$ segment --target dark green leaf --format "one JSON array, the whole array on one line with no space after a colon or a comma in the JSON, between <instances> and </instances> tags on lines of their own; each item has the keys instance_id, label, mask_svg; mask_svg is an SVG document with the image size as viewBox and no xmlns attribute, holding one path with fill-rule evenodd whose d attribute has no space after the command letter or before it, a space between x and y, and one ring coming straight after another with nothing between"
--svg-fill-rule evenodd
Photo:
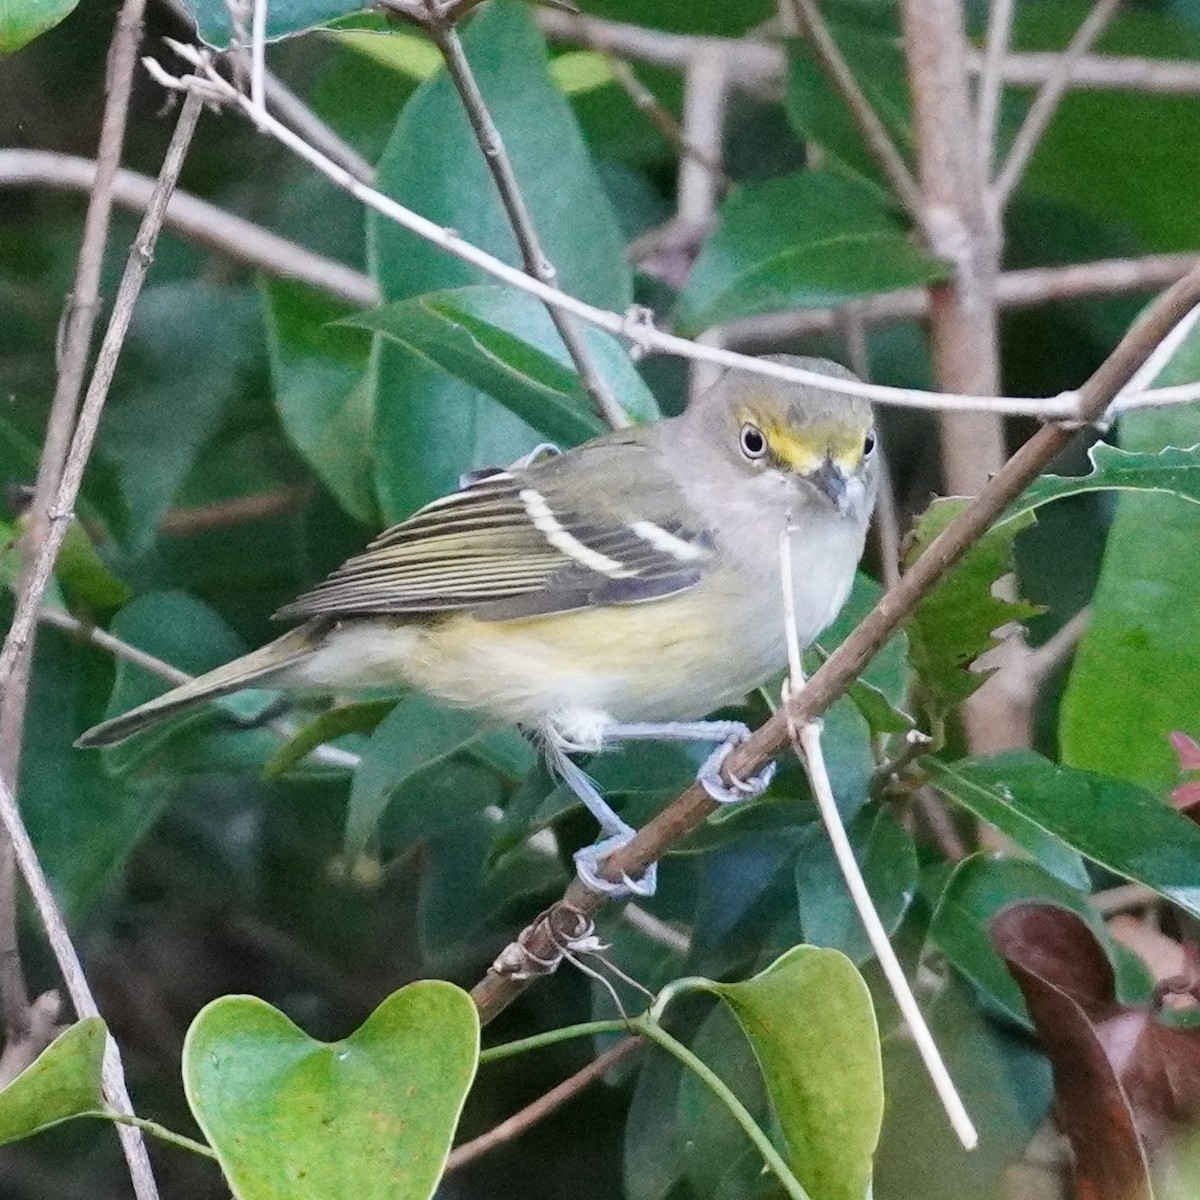
<instances>
[{"instance_id":1,"label":"dark green leaf","mask_svg":"<svg viewBox=\"0 0 1200 1200\"><path fill-rule=\"evenodd\" d=\"M991 942L987 927L992 917L1008 905L1027 899L1046 899L1066 906L1084 918L1099 937L1105 938L1103 923L1085 896L1032 863L1020 860L974 855L959 864L938 901L930 928L930 938L955 968L1012 1020L1031 1028L1020 991Z\"/></svg>"},{"instance_id":2,"label":"dark green leaf","mask_svg":"<svg viewBox=\"0 0 1200 1200\"><path fill-rule=\"evenodd\" d=\"M1092 604L1092 617L1077 650L1061 710L1059 734L1065 762L1163 790L1175 783L1177 769L1167 736L1173 729L1200 736L1200 712L1195 681L1200 677L1200 607L1196 600L1200 568L1200 507L1162 496L1125 493L1119 498ZM1131 467L1137 462L1162 464L1153 476L1195 498L1192 467L1181 465L1193 453L1161 449L1165 446L1190 446L1200 441L1200 404L1176 408L1130 412L1121 418L1120 437L1128 456L1110 450L1096 461ZM1160 383L1182 382L1196 377L1194 354L1180 355Z\"/></svg>"},{"instance_id":3,"label":"dark green leaf","mask_svg":"<svg viewBox=\"0 0 1200 1200\"><path fill-rule=\"evenodd\" d=\"M87 618L104 619L133 598L133 592L129 585L110 570L101 558L84 527L78 520L73 520L69 525L55 564L55 576L72 610Z\"/></svg>"},{"instance_id":4,"label":"dark green leaf","mask_svg":"<svg viewBox=\"0 0 1200 1200\"><path fill-rule=\"evenodd\" d=\"M18 50L60 22L74 10L79 0L0 0L0 53L8 53Z\"/></svg>"},{"instance_id":5,"label":"dark green leaf","mask_svg":"<svg viewBox=\"0 0 1200 1200\"><path fill-rule=\"evenodd\" d=\"M391 994L350 1038L332 1044L313 1040L276 1009L252 996L227 996L212 1002L199 1013L188 1032L183 1055L183 1077L189 1104L239 1200L427 1200L436 1188L478 1060L479 1020L469 994L443 981L420 981Z\"/></svg>"},{"instance_id":6,"label":"dark green leaf","mask_svg":"<svg viewBox=\"0 0 1200 1200\"><path fill-rule=\"evenodd\" d=\"M482 285L422 295L348 318L345 323L376 331L443 368L447 373L491 395L530 426L557 444L574 445L604 430L543 304L513 288ZM622 406L634 419L651 420L658 415L656 403L620 345L605 332L583 326L584 339Z\"/></svg>"},{"instance_id":7,"label":"dark green leaf","mask_svg":"<svg viewBox=\"0 0 1200 1200\"><path fill-rule=\"evenodd\" d=\"M1080 855L1013 805L1011 792L1006 783L997 783L991 771L982 776L971 761L950 765L928 757L922 764L933 787L947 798L961 805L979 819L986 821L1027 852L1048 871L1070 886L1086 892L1090 887L1089 877Z\"/></svg>"},{"instance_id":8,"label":"dark green leaf","mask_svg":"<svg viewBox=\"0 0 1200 1200\"><path fill-rule=\"evenodd\" d=\"M717 227L706 241L680 299L680 325L691 332L738 317L787 308L830 306L854 297L937 280L945 276L945 267L916 248L870 188L832 174L810 171L743 187L731 194L719 210Z\"/></svg>"},{"instance_id":9,"label":"dark green leaf","mask_svg":"<svg viewBox=\"0 0 1200 1200\"><path fill-rule=\"evenodd\" d=\"M464 47L505 143L542 244L565 290L608 308L624 311L632 300L631 279L618 228L566 100L548 78L543 43L527 5L515 0L496 0L474 18L464 33ZM376 383L377 487L385 517L394 520L453 488L463 470L511 462L542 439L498 403L400 346L378 345ZM443 71L421 85L406 105L379 165L377 184L387 194L517 266L521 263L512 232L454 87ZM486 282L479 272L381 218L369 217L373 266L386 302Z\"/></svg>"},{"instance_id":10,"label":"dark green leaf","mask_svg":"<svg viewBox=\"0 0 1200 1200\"><path fill-rule=\"evenodd\" d=\"M940 718L977 689L988 676L969 670L979 656L998 644L992 632L1009 622L1020 621L1041 610L1025 602L1002 599L992 593L995 583L1012 569L1012 542L1018 532L1033 522L1029 514L996 527L978 541L962 560L918 606L909 627L910 655L934 717ZM910 566L946 526L961 512L968 502L958 497L935 501L920 518L906 560Z\"/></svg>"},{"instance_id":11,"label":"dark green leaf","mask_svg":"<svg viewBox=\"0 0 1200 1200\"><path fill-rule=\"evenodd\" d=\"M107 1109L100 1079L107 1032L101 1018L93 1017L79 1021L65 1030L28 1066L0 1091L0 1145L21 1139L74 1117L101 1114Z\"/></svg>"},{"instance_id":12,"label":"dark green leaf","mask_svg":"<svg viewBox=\"0 0 1200 1200\"><path fill-rule=\"evenodd\" d=\"M350 310L303 285L286 281L267 281L262 284L275 402L285 432L348 513L367 526L378 522L372 476L373 399L369 378L369 347L363 337L331 326Z\"/></svg>"},{"instance_id":13,"label":"dark green leaf","mask_svg":"<svg viewBox=\"0 0 1200 1200\"><path fill-rule=\"evenodd\" d=\"M299 764L319 745L339 739L353 733L370 734L395 706L391 701L366 701L342 704L329 709L304 725L290 738L281 744L263 768L263 779L270 779L280 776Z\"/></svg>"},{"instance_id":14,"label":"dark green leaf","mask_svg":"<svg viewBox=\"0 0 1200 1200\"><path fill-rule=\"evenodd\" d=\"M359 11L365 7L361 0L272 0L268 8L266 31L269 40L275 40L329 23L340 17ZM220 0L186 0L187 6L197 22L200 37L207 43L219 49L225 49L234 38L235 28L229 6ZM240 39L244 44L248 43L247 29L242 29ZM245 24L250 22L247 14Z\"/></svg>"},{"instance_id":15,"label":"dark green leaf","mask_svg":"<svg viewBox=\"0 0 1200 1200\"><path fill-rule=\"evenodd\" d=\"M804 941L840 950L858 965L872 956L870 944L835 857L824 826L814 823L801 829L800 851L796 866L796 890ZM914 841L888 808L861 812L847 829L874 905L889 935L898 928L916 892L918 876L917 856Z\"/></svg>"},{"instance_id":16,"label":"dark green leaf","mask_svg":"<svg viewBox=\"0 0 1200 1200\"><path fill-rule=\"evenodd\" d=\"M1002 802L1108 870L1149 886L1193 915L1200 916L1200 827L1170 806L1168 802L1127 781L1058 765L1035 753L1018 751L959 765L956 769L990 790Z\"/></svg>"},{"instance_id":17,"label":"dark green leaf","mask_svg":"<svg viewBox=\"0 0 1200 1200\"><path fill-rule=\"evenodd\" d=\"M346 851L352 861L363 853L381 815L395 791L415 775L433 767L478 737L487 725L485 719L473 713L448 707L418 692L401 699L387 717L377 726L363 751L351 790L346 829Z\"/></svg>"},{"instance_id":18,"label":"dark green leaf","mask_svg":"<svg viewBox=\"0 0 1200 1200\"><path fill-rule=\"evenodd\" d=\"M867 1194L883 1111L883 1087L879 1039L870 993L853 964L838 951L798 945L750 981L711 987L730 1006L757 1056L787 1151L788 1164L814 1200L862 1200Z\"/></svg>"}]
</instances>

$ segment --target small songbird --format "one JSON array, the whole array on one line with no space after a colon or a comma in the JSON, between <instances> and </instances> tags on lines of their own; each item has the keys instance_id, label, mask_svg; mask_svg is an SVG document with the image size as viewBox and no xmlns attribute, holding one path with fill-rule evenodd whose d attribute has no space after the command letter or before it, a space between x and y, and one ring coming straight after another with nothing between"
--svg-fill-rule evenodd
<instances>
[{"instance_id":1,"label":"small songbird","mask_svg":"<svg viewBox=\"0 0 1200 1200\"><path fill-rule=\"evenodd\" d=\"M655 871L613 885L596 872L600 859L634 832L611 809L569 753L592 752L634 737L720 742L698 779L712 797L724 803L761 792L771 777L723 782L721 760L748 732L740 723L701 721L710 710L737 701L786 664L780 536L790 528L795 616L800 645L807 645L834 619L849 595L876 495L878 473L872 410L863 399L730 369L675 418L607 433L564 453L546 452L509 468L473 472L454 493L427 504L276 615L305 622L258 650L87 731L80 746L111 745L195 704L254 685L321 693L405 685L536 733L551 765L596 816L606 837L575 856L582 878L605 892L653 891ZM830 361L772 355L772 359L842 380L853 374Z\"/></svg>"}]
</instances>

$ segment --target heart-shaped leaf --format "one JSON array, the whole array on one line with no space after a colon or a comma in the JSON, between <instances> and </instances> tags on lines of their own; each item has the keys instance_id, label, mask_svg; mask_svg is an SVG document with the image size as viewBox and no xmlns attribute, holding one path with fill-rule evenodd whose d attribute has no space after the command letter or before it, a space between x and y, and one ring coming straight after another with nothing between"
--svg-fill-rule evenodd
<instances>
[{"instance_id":1,"label":"heart-shaped leaf","mask_svg":"<svg viewBox=\"0 0 1200 1200\"><path fill-rule=\"evenodd\" d=\"M711 989L730 1006L757 1056L786 1147L789 1166L813 1200L862 1200L867 1194L882 1120L884 1096L879 1036L868 986L848 958L836 950L798 945L758 975L744 983L713 985Z\"/></svg>"},{"instance_id":2,"label":"heart-shaped leaf","mask_svg":"<svg viewBox=\"0 0 1200 1200\"><path fill-rule=\"evenodd\" d=\"M74 1117L85 1115L103 1115L106 1107L101 1087L101 1068L106 1038L106 1028L101 1018L93 1017L78 1022L64 1031L27 1067L0 1092L0 1145L23 1138Z\"/></svg>"},{"instance_id":3,"label":"heart-shaped leaf","mask_svg":"<svg viewBox=\"0 0 1200 1200\"><path fill-rule=\"evenodd\" d=\"M191 1026L183 1049L183 1075L188 1101L238 1200L428 1200L437 1185L478 1059L479 1028L477 1012L468 994L446 981L420 981L391 994L350 1038L334 1043L316 1042L268 1003L251 996L225 996L204 1007Z\"/></svg>"}]
</instances>

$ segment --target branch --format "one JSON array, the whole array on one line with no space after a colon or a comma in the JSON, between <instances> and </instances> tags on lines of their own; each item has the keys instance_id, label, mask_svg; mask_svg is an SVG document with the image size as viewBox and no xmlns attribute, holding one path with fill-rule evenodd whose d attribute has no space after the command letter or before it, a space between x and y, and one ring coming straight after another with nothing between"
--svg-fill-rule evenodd
<instances>
[{"instance_id":1,"label":"branch","mask_svg":"<svg viewBox=\"0 0 1200 1200\"><path fill-rule=\"evenodd\" d=\"M486 163L495 183L522 256L526 273L550 287L555 287L558 273L543 251L501 135L495 124L455 29L444 23L438 14L437 0L425 0L429 17L424 27L442 54L449 74L458 92ZM549 314L600 417L612 428L627 427L630 422L599 370L576 322L554 304L546 304Z\"/></svg>"},{"instance_id":2,"label":"branch","mask_svg":"<svg viewBox=\"0 0 1200 1200\"><path fill-rule=\"evenodd\" d=\"M1064 95L1079 61L1101 33L1115 12L1121 0L1098 0L1078 29L1065 50L1057 58L1056 68L1043 83L1011 147L1007 158L992 188L993 202L998 210L1002 210L1019 181Z\"/></svg>"},{"instance_id":3,"label":"branch","mask_svg":"<svg viewBox=\"0 0 1200 1200\"><path fill-rule=\"evenodd\" d=\"M372 307L382 302L376 283L369 276L318 254L186 192L175 191L168 204L164 222L167 227L194 242L278 277L298 280L356 307ZM92 189L96 179L96 162L49 151L0 148L0 188L38 185L85 191ZM154 191L154 180L132 171L119 169L113 181L112 199L124 208L144 212Z\"/></svg>"},{"instance_id":4,"label":"branch","mask_svg":"<svg viewBox=\"0 0 1200 1200\"><path fill-rule=\"evenodd\" d=\"M894 193L915 223L920 224L924 218L921 192L916 180L885 126L855 77L814 0L789 0L798 27L810 45L819 65L844 103L861 134L866 148L884 173Z\"/></svg>"},{"instance_id":5,"label":"branch","mask_svg":"<svg viewBox=\"0 0 1200 1200\"><path fill-rule=\"evenodd\" d=\"M354 179L265 111L254 109L246 97L214 71L204 51L168 40L173 49L202 73L178 78L170 75L152 58L143 59L148 71L165 87L184 92L198 91L210 102L228 101L240 108L260 130L279 141L363 203L450 254L515 287L575 315L626 341L641 353L657 352L742 370L752 374L815 386L843 394L857 395L878 403L931 410L958 410L1069 419L1078 416L1079 393L1066 392L1052 398L1022 398L930 392L833 378L807 370L700 344L656 329L646 310L635 308L624 314L604 310L541 282L426 218ZM1158 389L1127 398L1127 405L1157 403L1161 394L1163 403L1185 403L1178 389Z\"/></svg>"},{"instance_id":6,"label":"branch","mask_svg":"<svg viewBox=\"0 0 1200 1200\"><path fill-rule=\"evenodd\" d=\"M855 680L882 645L905 623L917 605L993 524L1011 502L1073 439L1072 427L1050 423L1024 444L943 532L808 681L791 705L792 719L800 724L819 717ZM1200 302L1200 266L1165 293L1146 310L1080 392L1080 410L1085 421L1097 418L1171 330ZM606 878L636 877L669 850L675 842L701 825L717 807L700 786L692 785L601 865ZM576 879L562 898L501 954L499 962L527 962L552 957L556 951L556 928L578 926L578 916L594 917L605 900ZM739 779L753 776L789 746L786 714L780 711L728 756L726 770ZM483 1021L490 1021L524 990L529 980L493 968L472 992Z\"/></svg>"},{"instance_id":7,"label":"branch","mask_svg":"<svg viewBox=\"0 0 1200 1200\"><path fill-rule=\"evenodd\" d=\"M62 326L57 378L39 464L17 591L20 600L34 594L36 586L34 565L52 533L51 506L67 457L100 303L100 286L113 204L113 183L122 152L135 62L141 35L145 0L125 0L118 14L106 64L105 97L93 184L86 213L72 294L67 298ZM33 1058L44 1048L53 1032L53 1022L35 1021L19 954L15 866L12 847L0 830L0 1007L3 1011L6 1055ZM0 702L0 775L13 791L17 787L29 684L34 648L32 640L8 660ZM128 1143L125 1148L134 1180L144 1164L144 1148Z\"/></svg>"},{"instance_id":8,"label":"branch","mask_svg":"<svg viewBox=\"0 0 1200 1200\"><path fill-rule=\"evenodd\" d=\"M601 1077L611 1067L645 1044L644 1037L631 1036L623 1039L599 1055L585 1067L489 1131L453 1149L448 1156L445 1167L445 1174L451 1173L495 1148L520 1136L530 1128L550 1115Z\"/></svg>"},{"instance_id":9,"label":"branch","mask_svg":"<svg viewBox=\"0 0 1200 1200\"><path fill-rule=\"evenodd\" d=\"M1003 71L1010 41L1015 0L990 0L985 48L976 93L976 133L979 149L981 176L985 179L991 178L995 156L995 146L1004 85Z\"/></svg>"},{"instance_id":10,"label":"branch","mask_svg":"<svg viewBox=\"0 0 1200 1200\"><path fill-rule=\"evenodd\" d=\"M1001 309L1020 309L1052 302L1162 289L1182 278L1198 261L1196 254L1158 254L1135 258L1121 258L1057 267L1038 267L1000 273L995 283L995 298ZM744 348L775 343L806 334L838 331L844 306L793 310L740 319L723 325L727 342ZM852 301L863 320L869 323L922 319L930 314L930 293L925 288L908 288Z\"/></svg>"}]
</instances>

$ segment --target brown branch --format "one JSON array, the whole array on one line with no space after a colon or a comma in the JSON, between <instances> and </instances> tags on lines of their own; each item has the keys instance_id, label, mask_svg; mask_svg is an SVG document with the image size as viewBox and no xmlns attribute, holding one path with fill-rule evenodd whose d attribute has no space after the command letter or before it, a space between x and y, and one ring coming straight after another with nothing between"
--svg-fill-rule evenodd
<instances>
[{"instance_id":1,"label":"brown branch","mask_svg":"<svg viewBox=\"0 0 1200 1200\"><path fill-rule=\"evenodd\" d=\"M123 147L134 68L141 36L145 0L124 0L117 19L106 63L105 96L93 186L87 208L72 293L67 299L61 331L58 373L38 469L28 530L23 541L23 562L17 590L19 600L36 588L34 563L51 533L50 508L68 453L100 303L100 285L113 203L113 183ZM0 829L0 1005L3 1009L6 1051L32 1060L47 1043L22 1045L36 1034L47 1035L53 1025L34 1021L19 953L16 902L16 874L12 847ZM7 663L0 701L0 776L16 791L34 646L32 636Z\"/></svg>"},{"instance_id":2,"label":"brown branch","mask_svg":"<svg viewBox=\"0 0 1200 1200\"><path fill-rule=\"evenodd\" d=\"M202 99L191 94L185 100L154 191L133 244L118 289L114 306L80 413L60 481L47 508L49 524L45 540L34 548L30 578L18 597L13 620L0 653L0 681L8 681L13 666L28 644L55 560L73 516L73 508L135 304L151 264L165 216L168 200L176 183L202 107Z\"/></svg>"},{"instance_id":3,"label":"brown branch","mask_svg":"<svg viewBox=\"0 0 1200 1200\"><path fill-rule=\"evenodd\" d=\"M1136 258L1121 258L1057 267L1038 267L1000 273L995 282L995 299L1001 309L1021 309L1049 303L1157 290L1169 286L1188 273L1198 262L1196 254L1159 254ZM843 306L836 307L792 310L742 319L723 326L728 344L744 348L770 345L802 335L839 331ZM923 288L908 288L853 301L862 319L869 323L924 319L931 311L929 292Z\"/></svg>"},{"instance_id":4,"label":"brown branch","mask_svg":"<svg viewBox=\"0 0 1200 1200\"><path fill-rule=\"evenodd\" d=\"M789 0L798 27L807 40L820 67L844 103L861 135L866 148L883 172L897 198L913 220L920 224L924 216L921 192L911 170L848 64L814 0Z\"/></svg>"},{"instance_id":5,"label":"brown branch","mask_svg":"<svg viewBox=\"0 0 1200 1200\"><path fill-rule=\"evenodd\" d=\"M1065 50L1058 58L1056 69L1042 85L1011 147L1007 158L992 187L993 203L1001 210L1018 183L1063 97L1079 61L1102 32L1117 9L1121 0L1098 0L1081 24Z\"/></svg>"},{"instance_id":6,"label":"brown branch","mask_svg":"<svg viewBox=\"0 0 1200 1200\"><path fill-rule=\"evenodd\" d=\"M188 536L203 532L261 520L295 511L303 505L313 493L309 485L301 484L245 496L199 505L176 508L167 512L159 526L160 533L173 536Z\"/></svg>"},{"instance_id":7,"label":"brown branch","mask_svg":"<svg viewBox=\"0 0 1200 1200\"><path fill-rule=\"evenodd\" d=\"M644 1044L644 1039L639 1036L630 1036L623 1039L599 1055L585 1067L489 1131L453 1149L447 1158L445 1173L449 1174L501 1145L513 1140L547 1117L603 1076L605 1072Z\"/></svg>"},{"instance_id":8,"label":"brown branch","mask_svg":"<svg viewBox=\"0 0 1200 1200\"><path fill-rule=\"evenodd\" d=\"M1075 437L1074 425L1048 424L1023 445L985 485L970 503L820 667L791 706L791 719L798 723L819 717L858 677L872 657L906 621L918 604L991 526L1009 504ZM1162 339L1200 300L1200 268L1196 268L1149 307L1080 391L1079 418L1085 422L1097 419ZM700 826L717 807L700 786L692 785L603 863L604 877L618 881L624 873L636 878L683 836ZM523 945L510 945L500 960L525 961L525 951L538 958L553 957L556 947L555 928L579 927L575 913L594 917L605 899L575 880L562 898L523 934ZM726 769L738 778L750 778L789 746L788 717L778 712L728 756ZM472 992L484 1022L491 1020L525 988L529 981L492 969Z\"/></svg>"},{"instance_id":9,"label":"brown branch","mask_svg":"<svg viewBox=\"0 0 1200 1200\"><path fill-rule=\"evenodd\" d=\"M557 271L544 253L502 137L491 115L456 31L440 17L436 0L426 0L427 19L423 26L442 54L450 77L460 97L479 146L499 193L501 201L520 250L525 270L529 275L550 286L557 286ZM547 310L577 370L583 387L591 398L597 413L611 428L623 428L631 423L600 372L575 318L548 304Z\"/></svg>"},{"instance_id":10,"label":"brown branch","mask_svg":"<svg viewBox=\"0 0 1200 1200\"><path fill-rule=\"evenodd\" d=\"M382 301L377 285L369 276L322 256L223 209L187 193L176 190L167 207L164 224L174 232L198 244L281 278L296 279L356 307L373 307ZM95 186L96 164L90 160L41 150L0 149L0 187L44 186L85 191ZM125 208L143 213L154 191L154 180L123 168L114 177L112 193L115 202Z\"/></svg>"}]
</instances>

